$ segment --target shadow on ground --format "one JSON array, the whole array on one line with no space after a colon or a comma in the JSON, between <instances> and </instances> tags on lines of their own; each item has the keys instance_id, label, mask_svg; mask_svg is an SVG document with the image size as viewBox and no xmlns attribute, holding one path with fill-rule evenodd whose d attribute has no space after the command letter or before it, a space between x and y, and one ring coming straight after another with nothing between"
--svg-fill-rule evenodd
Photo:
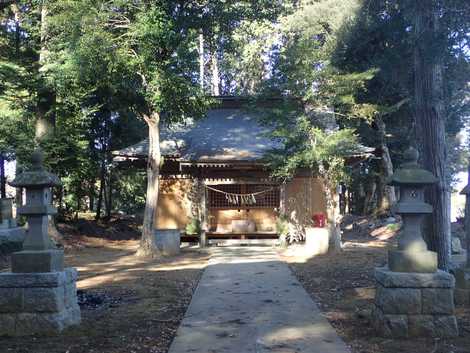
<instances>
[{"instance_id":1,"label":"shadow on ground","mask_svg":"<svg viewBox=\"0 0 470 353\"><path fill-rule=\"evenodd\" d=\"M386 257L387 249L395 245L395 238L386 236L387 240L379 240L372 232L360 234L352 230L343 234L344 248L342 253L334 256L324 255L308 259L285 258L291 268L307 291L316 301L330 322L355 353L394 353L398 352L415 353L470 353L470 309L457 308L457 314L460 330L460 336L453 339L415 339L403 340L385 339L377 337L370 324L370 315L375 295L374 268L379 267L386 263ZM381 234L380 231L374 234Z\"/></svg>"},{"instance_id":2,"label":"shadow on ground","mask_svg":"<svg viewBox=\"0 0 470 353\"><path fill-rule=\"evenodd\" d=\"M105 246L97 248L93 247L66 251L66 265L77 267L79 271L78 288L82 291L82 325L68 329L58 336L46 337L0 338L0 352L27 353L150 353L162 353L167 351L187 307L208 259L207 253L186 249L179 256L169 259L156 259L152 260L137 258L134 254L139 241L113 242L107 241Z\"/></svg>"}]
</instances>

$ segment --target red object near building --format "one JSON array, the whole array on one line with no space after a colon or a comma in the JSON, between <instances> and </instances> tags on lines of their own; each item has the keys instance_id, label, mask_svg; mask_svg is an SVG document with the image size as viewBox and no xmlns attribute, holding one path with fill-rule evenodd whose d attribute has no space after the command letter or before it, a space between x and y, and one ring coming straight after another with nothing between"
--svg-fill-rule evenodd
<instances>
[{"instance_id":1,"label":"red object near building","mask_svg":"<svg viewBox=\"0 0 470 353\"><path fill-rule=\"evenodd\" d=\"M317 214L313 214L312 218L314 223L314 227L318 227L321 228L325 227L326 223L326 218L325 214L321 213L315 213Z\"/></svg>"}]
</instances>

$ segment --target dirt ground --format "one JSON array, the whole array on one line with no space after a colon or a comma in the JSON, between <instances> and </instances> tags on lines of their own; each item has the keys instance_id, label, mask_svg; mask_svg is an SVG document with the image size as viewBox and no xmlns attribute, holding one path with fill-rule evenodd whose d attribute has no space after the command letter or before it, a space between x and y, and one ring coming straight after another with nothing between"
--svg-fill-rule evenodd
<instances>
[{"instance_id":1,"label":"dirt ground","mask_svg":"<svg viewBox=\"0 0 470 353\"><path fill-rule=\"evenodd\" d=\"M208 256L203 252L185 248L179 256L164 260L148 260L136 258L134 254L138 246L138 241L134 239L138 234L137 230L126 224L97 225L89 222L79 222L79 224L60 225L59 230L66 235L66 265L76 267L79 271L79 301L81 301L82 325L67 330L61 335L53 337L0 338L0 352L33 353L152 353L167 352L179 323L183 317L207 260ZM5 257L0 265L5 266Z\"/></svg>"},{"instance_id":2,"label":"dirt ground","mask_svg":"<svg viewBox=\"0 0 470 353\"><path fill-rule=\"evenodd\" d=\"M78 285L83 323L78 327L66 330L62 335L54 337L0 338L0 352L29 353L158 353L167 351L208 259L207 253L187 248L180 256L170 259L147 260L136 258L134 253L138 245L139 231L137 221L120 219L104 223L98 223L88 220L59 225L59 230L65 237L66 265L77 267L80 273ZM460 337L453 339L417 339L403 340L383 339L376 336L370 324L369 318L375 292L374 291L373 268L385 264L387 248L394 246L396 226L369 228L366 219L361 226L347 228L343 236L345 243L344 250L339 256L320 256L312 258L284 257L305 288L319 305L333 326L355 353L470 353L470 310L461 308L457 310L460 332ZM0 269L7 269L8 257L0 257Z\"/></svg>"},{"instance_id":3,"label":"dirt ground","mask_svg":"<svg viewBox=\"0 0 470 353\"><path fill-rule=\"evenodd\" d=\"M386 263L386 252L395 242L395 227L379 227L372 229L363 228L346 230L343 235L344 245L344 250L339 256L320 256L309 259L304 258L284 257L294 272L309 293L320 306L325 315L340 335L351 348L353 353L470 353L470 309L457 308L457 317L461 336L451 339L386 339L377 337L370 323L370 314L375 294L373 273L375 267L380 266Z\"/></svg>"}]
</instances>

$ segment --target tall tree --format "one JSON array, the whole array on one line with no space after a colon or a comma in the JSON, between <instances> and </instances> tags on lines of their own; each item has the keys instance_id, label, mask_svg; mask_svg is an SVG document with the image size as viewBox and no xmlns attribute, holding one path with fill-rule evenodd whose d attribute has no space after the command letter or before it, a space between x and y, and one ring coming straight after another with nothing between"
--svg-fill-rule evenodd
<instances>
[{"instance_id":1,"label":"tall tree","mask_svg":"<svg viewBox=\"0 0 470 353\"><path fill-rule=\"evenodd\" d=\"M103 69L99 72L111 88L111 94L119 96L123 104L146 123L148 130L149 149L147 171L147 195L144 214L141 243L138 255L155 256L159 254L156 244L154 224L156 216L159 185L159 170L161 161L160 148L160 124L169 124L190 117L196 118L202 115L206 108L206 101L199 88L196 74L198 65L197 44L198 32L196 22L198 11L197 1L189 1L184 4L172 1L151 2L147 1L138 1L131 3L123 1L91 1L58 3L55 27L56 55L51 55L52 63L57 65L57 77L70 76L70 68L74 73L72 77L80 76L83 71L90 72L89 79L96 70L95 65ZM106 51L106 61L101 60Z\"/></svg>"},{"instance_id":2,"label":"tall tree","mask_svg":"<svg viewBox=\"0 0 470 353\"><path fill-rule=\"evenodd\" d=\"M442 12L441 1L432 1L416 2L413 15L414 19L415 48L414 53L414 86L415 124L416 138L419 143L423 165L437 177L438 183L428 188L427 197L434 208L433 216L429 218L428 240L430 248L438 253L439 268L448 271L450 264L451 243L450 210L450 183L446 172L447 164L444 105L443 68L443 53L446 47L446 41L445 32L441 30L440 17Z\"/></svg>"}]
</instances>

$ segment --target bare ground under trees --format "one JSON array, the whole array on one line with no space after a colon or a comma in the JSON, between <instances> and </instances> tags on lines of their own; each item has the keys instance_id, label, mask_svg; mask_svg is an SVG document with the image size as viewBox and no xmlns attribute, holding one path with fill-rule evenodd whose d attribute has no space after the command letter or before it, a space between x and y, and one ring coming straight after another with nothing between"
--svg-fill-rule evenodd
<instances>
[{"instance_id":1,"label":"bare ground under trees","mask_svg":"<svg viewBox=\"0 0 470 353\"><path fill-rule=\"evenodd\" d=\"M386 264L386 253L389 248L395 245L395 229L389 226L373 227L369 228L369 219L359 219L356 223L362 223L362 225L345 230L343 235L344 251L338 256L320 256L309 259L285 258L306 290L319 305L327 318L340 335L351 348L353 353L470 353L470 310L458 306L456 314L459 324L460 336L452 339L389 339L377 337L370 323L370 315L374 300L375 293L374 268Z\"/></svg>"},{"instance_id":2,"label":"bare ground under trees","mask_svg":"<svg viewBox=\"0 0 470 353\"><path fill-rule=\"evenodd\" d=\"M59 224L59 230L66 235L66 265L76 267L79 271L78 293L82 312L82 324L78 327L67 329L62 335L51 337L0 338L0 352L33 353L162 353L167 351L187 307L204 268L208 257L205 253L188 249L182 251L181 255L170 259L155 259L151 260L139 258L134 255L139 245L137 238L140 233L132 222L115 220L108 224L82 220L77 223ZM7 267L5 257L0 266Z\"/></svg>"},{"instance_id":3,"label":"bare ground under trees","mask_svg":"<svg viewBox=\"0 0 470 353\"><path fill-rule=\"evenodd\" d=\"M0 352L33 353L166 353L185 312L201 274L207 263L208 254L187 248L176 258L147 260L133 256L138 247L139 230L132 220L114 220L107 223L82 220L77 223L60 224L59 229L66 237L66 265L77 267L80 272L79 291L83 322L80 327L69 329L57 337L0 338ZM339 334L351 348L353 353L470 353L470 309L458 308L457 313L460 329L460 337L452 339L423 339L395 340L376 337L369 320L374 294L373 269L386 262L386 250L393 245L395 229L390 227L368 228L368 220L361 220L365 226L352 227L344 233L345 248L340 256L319 256L314 258L284 257L305 288L319 305L321 309ZM0 260L0 269L7 269L7 257Z\"/></svg>"}]
</instances>

